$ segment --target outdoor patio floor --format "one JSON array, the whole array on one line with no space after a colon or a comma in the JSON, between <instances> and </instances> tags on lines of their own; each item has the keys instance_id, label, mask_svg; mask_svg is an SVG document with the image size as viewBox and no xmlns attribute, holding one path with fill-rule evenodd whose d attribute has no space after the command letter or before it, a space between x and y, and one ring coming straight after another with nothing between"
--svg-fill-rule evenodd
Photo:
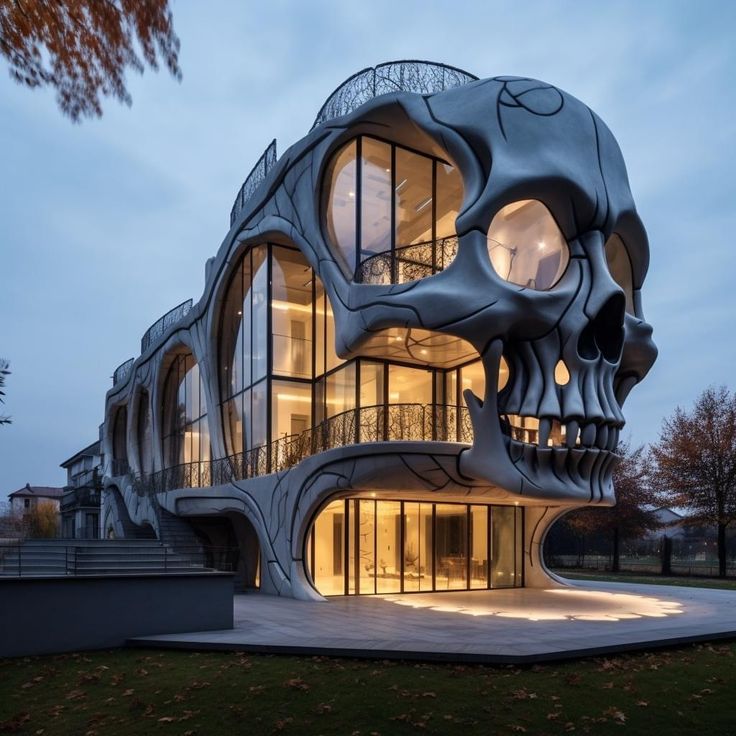
<instances>
[{"instance_id":1,"label":"outdoor patio floor","mask_svg":"<svg viewBox=\"0 0 736 736\"><path fill-rule=\"evenodd\" d=\"M736 591L685 587L575 581L569 588L497 590L332 598L325 602L307 602L258 594L235 595L234 602L235 627L230 630L148 636L128 640L131 646L239 650L268 653L510 663L524 663L665 646L712 639L736 638Z\"/></svg>"}]
</instances>

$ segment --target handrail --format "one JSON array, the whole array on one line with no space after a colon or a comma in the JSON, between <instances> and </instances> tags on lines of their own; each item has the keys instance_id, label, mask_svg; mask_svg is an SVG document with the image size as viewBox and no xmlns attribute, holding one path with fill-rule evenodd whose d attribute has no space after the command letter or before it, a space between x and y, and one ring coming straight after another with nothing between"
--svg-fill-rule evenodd
<instances>
[{"instance_id":1,"label":"handrail","mask_svg":"<svg viewBox=\"0 0 736 736\"><path fill-rule=\"evenodd\" d=\"M149 347L159 338L164 334L166 330L178 322L191 310L193 303L192 299L188 299L170 310L149 327L141 339L141 354L144 354Z\"/></svg>"},{"instance_id":2,"label":"handrail","mask_svg":"<svg viewBox=\"0 0 736 736\"><path fill-rule=\"evenodd\" d=\"M119 365L115 370L112 377L113 387L125 381L130 374L134 362L134 358L130 358Z\"/></svg>"},{"instance_id":3,"label":"handrail","mask_svg":"<svg viewBox=\"0 0 736 736\"><path fill-rule=\"evenodd\" d=\"M265 179L271 168L276 164L277 158L276 139L274 139L266 148L261 156L245 179L237 195L230 214L230 225L232 226L245 205L254 193L258 187Z\"/></svg>"},{"instance_id":4,"label":"handrail","mask_svg":"<svg viewBox=\"0 0 736 736\"><path fill-rule=\"evenodd\" d=\"M457 255L459 241L457 236L449 236L444 238L416 243L376 253L363 260L356 269L356 281L367 284L393 284L416 280L435 274L447 268Z\"/></svg>"},{"instance_id":5,"label":"handrail","mask_svg":"<svg viewBox=\"0 0 736 736\"><path fill-rule=\"evenodd\" d=\"M453 405L405 403L354 408L328 418L300 434L287 436L236 455L218 459L180 464L149 475L142 475L134 479L134 486L139 495L149 495L181 488L214 486L285 470L312 456L330 449L360 443L383 441L441 441L471 443L473 438L472 425L467 407Z\"/></svg>"},{"instance_id":6,"label":"handrail","mask_svg":"<svg viewBox=\"0 0 736 736\"><path fill-rule=\"evenodd\" d=\"M381 95L393 92L402 91L424 94L433 94L450 88L462 86L479 78L459 68L440 63L420 60L402 60L384 63L358 71L338 86L327 99L318 113L312 128L353 111L369 100Z\"/></svg>"}]
</instances>

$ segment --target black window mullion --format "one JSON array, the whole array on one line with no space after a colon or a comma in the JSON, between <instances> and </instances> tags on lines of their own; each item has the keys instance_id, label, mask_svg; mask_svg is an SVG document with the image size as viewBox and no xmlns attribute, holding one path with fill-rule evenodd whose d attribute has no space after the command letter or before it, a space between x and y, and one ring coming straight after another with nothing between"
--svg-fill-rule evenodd
<instances>
[{"instance_id":1,"label":"black window mullion","mask_svg":"<svg viewBox=\"0 0 736 736\"><path fill-rule=\"evenodd\" d=\"M391 224L390 243L391 283L396 283L398 266L396 259L396 249L397 245L396 240L396 145L391 145L391 151L390 164L391 170L390 174L391 182L391 208L390 212Z\"/></svg>"},{"instance_id":2,"label":"black window mullion","mask_svg":"<svg viewBox=\"0 0 736 736\"><path fill-rule=\"evenodd\" d=\"M437 206L437 160L433 158L432 161L432 243L432 272L433 274L437 273L437 230L436 226Z\"/></svg>"},{"instance_id":3,"label":"black window mullion","mask_svg":"<svg viewBox=\"0 0 736 736\"><path fill-rule=\"evenodd\" d=\"M491 506L487 506L487 556L486 554L487 561L487 587L491 589L491 549L492 551L491 542L491 525L492 521L491 512Z\"/></svg>"},{"instance_id":4,"label":"black window mullion","mask_svg":"<svg viewBox=\"0 0 736 736\"><path fill-rule=\"evenodd\" d=\"M343 564L344 578L344 595L349 595L349 576L350 572L349 565L349 541L350 519L349 499L345 499L344 504L344 552L343 556L344 560Z\"/></svg>"},{"instance_id":5,"label":"black window mullion","mask_svg":"<svg viewBox=\"0 0 736 736\"><path fill-rule=\"evenodd\" d=\"M472 533L472 521L471 504L466 506L466 582L466 589L470 589L471 557L472 549L471 545Z\"/></svg>"},{"instance_id":6,"label":"black window mullion","mask_svg":"<svg viewBox=\"0 0 736 736\"><path fill-rule=\"evenodd\" d=\"M432 566L432 592L436 591L437 553L436 555L437 545L436 520L436 504L432 503L432 542L431 546Z\"/></svg>"},{"instance_id":7,"label":"black window mullion","mask_svg":"<svg viewBox=\"0 0 736 736\"><path fill-rule=\"evenodd\" d=\"M355 197L355 259L353 276L353 280L357 280L356 278L360 271L360 266L362 262L362 172L362 136L358 136L356 144L356 174Z\"/></svg>"},{"instance_id":8,"label":"black window mullion","mask_svg":"<svg viewBox=\"0 0 736 736\"><path fill-rule=\"evenodd\" d=\"M405 524L404 501L400 501L400 536L399 543L400 565L400 592L404 593L405 555L404 551L405 547Z\"/></svg>"}]
</instances>

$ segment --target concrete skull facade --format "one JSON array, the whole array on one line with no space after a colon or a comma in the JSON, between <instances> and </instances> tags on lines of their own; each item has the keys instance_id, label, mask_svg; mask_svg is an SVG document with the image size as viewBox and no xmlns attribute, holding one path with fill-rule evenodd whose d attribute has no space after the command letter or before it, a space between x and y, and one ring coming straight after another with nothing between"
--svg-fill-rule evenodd
<instances>
[{"instance_id":1,"label":"concrete skull facade","mask_svg":"<svg viewBox=\"0 0 736 736\"><path fill-rule=\"evenodd\" d=\"M625 397L648 372L657 354L639 297L649 261L647 234L636 212L619 146L605 124L579 100L544 82L507 76L481 80L446 66L399 61L356 74L329 99L343 101L337 118L324 109L311 132L287 151L235 204L232 225L216 257L207 262L205 294L190 310L182 310L122 373L107 396L104 441L109 464L103 506L103 534L155 534L171 545L185 538L202 546L235 544L243 583L300 599L332 594L558 584L541 559L540 549L549 524L572 507L614 504L612 477ZM455 205L443 182L459 181ZM371 400L364 399L369 374L376 376ZM300 401L307 409L281 411L279 401L293 407ZM286 260L298 280L286 285ZM355 90L368 74L374 88ZM424 388L402 393L401 381Z\"/></svg>"}]
</instances>

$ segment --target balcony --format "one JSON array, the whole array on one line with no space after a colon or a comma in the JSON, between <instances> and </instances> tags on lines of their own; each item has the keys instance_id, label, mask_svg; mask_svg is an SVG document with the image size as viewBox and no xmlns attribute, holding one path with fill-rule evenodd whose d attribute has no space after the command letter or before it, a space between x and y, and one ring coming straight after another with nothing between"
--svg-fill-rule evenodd
<instances>
[{"instance_id":1,"label":"balcony","mask_svg":"<svg viewBox=\"0 0 736 736\"><path fill-rule=\"evenodd\" d=\"M170 310L153 324L144 334L141 340L141 354L144 354L149 347L154 343L171 327L180 321L191 309L193 305L192 299L189 299Z\"/></svg>"},{"instance_id":2,"label":"balcony","mask_svg":"<svg viewBox=\"0 0 736 736\"><path fill-rule=\"evenodd\" d=\"M62 513L82 508L100 508L100 493L99 488L86 486L84 487L67 487L62 497L60 504L60 510Z\"/></svg>"},{"instance_id":3,"label":"balcony","mask_svg":"<svg viewBox=\"0 0 736 736\"><path fill-rule=\"evenodd\" d=\"M316 426L297 435L286 436L268 444L226 458L182 464L136 479L135 488L141 496L182 488L214 486L285 470L312 456L333 448L362 443L386 441L438 441L472 443L473 432L468 409L463 406L432 404L394 404L363 407L349 410L328 418Z\"/></svg>"},{"instance_id":4,"label":"balcony","mask_svg":"<svg viewBox=\"0 0 736 736\"><path fill-rule=\"evenodd\" d=\"M456 235L446 238L407 245L375 254L362 261L356 271L356 281L366 284L395 284L418 280L437 273L449 266L456 256L458 248L458 239Z\"/></svg>"}]
</instances>

